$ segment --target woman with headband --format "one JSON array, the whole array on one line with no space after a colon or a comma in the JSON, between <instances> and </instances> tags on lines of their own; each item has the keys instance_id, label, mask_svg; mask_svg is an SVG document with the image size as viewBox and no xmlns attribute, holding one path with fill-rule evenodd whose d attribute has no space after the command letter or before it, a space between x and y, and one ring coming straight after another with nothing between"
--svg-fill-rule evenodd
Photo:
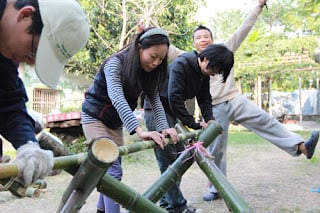
<instances>
[{"instance_id":1,"label":"woman with headband","mask_svg":"<svg viewBox=\"0 0 320 213\"><path fill-rule=\"evenodd\" d=\"M106 59L99 68L93 84L85 94L85 99L82 105L82 125L87 141L100 137L108 137L112 140L119 146L123 145L123 127L128 131L130 135L135 134L142 140L152 140L162 148L166 145L165 136L170 136L174 143L177 141L177 134L174 128L169 128L166 118L164 110L159 97L159 91L167 76L167 56L169 45L169 40L166 31L160 28L148 28L137 35L134 42ZM132 113L137 106L138 98L142 92L149 98L154 112L156 131L144 131L140 126L138 121ZM120 206L112 200L101 193L97 205L98 212L120 213ZM122 177L121 157L119 157L117 161L108 169L107 173L120 181Z\"/></svg>"}]
</instances>

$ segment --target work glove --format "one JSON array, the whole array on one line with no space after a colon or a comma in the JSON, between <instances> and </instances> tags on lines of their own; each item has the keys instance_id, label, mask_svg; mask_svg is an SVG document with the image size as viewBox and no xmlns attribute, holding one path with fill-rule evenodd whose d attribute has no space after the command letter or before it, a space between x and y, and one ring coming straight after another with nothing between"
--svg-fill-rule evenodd
<instances>
[{"instance_id":1,"label":"work glove","mask_svg":"<svg viewBox=\"0 0 320 213\"><path fill-rule=\"evenodd\" d=\"M16 158L13 162L17 164L19 173L16 179L17 181L26 186L29 185L38 179L43 179L53 169L54 163L54 157L52 151L41 149L38 144L32 142L28 142L28 143L18 148Z\"/></svg>"}]
</instances>

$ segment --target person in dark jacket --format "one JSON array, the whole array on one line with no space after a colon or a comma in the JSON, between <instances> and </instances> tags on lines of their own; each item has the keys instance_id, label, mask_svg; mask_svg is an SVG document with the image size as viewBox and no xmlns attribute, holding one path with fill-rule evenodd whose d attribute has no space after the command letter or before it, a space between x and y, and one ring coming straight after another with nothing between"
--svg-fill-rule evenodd
<instances>
[{"instance_id":1,"label":"person in dark jacket","mask_svg":"<svg viewBox=\"0 0 320 213\"><path fill-rule=\"evenodd\" d=\"M218 75L222 75L222 82L225 82L234 63L234 57L232 52L223 44L211 44L203 52L199 53L195 51L181 55L169 66L169 74L167 98L171 110L183 124L191 128L196 129L204 128L208 125L206 123L214 119L212 112L211 101L211 97L209 87L210 76ZM195 96L200 108L204 121L199 123L195 122L193 115L190 115L184 105L184 101L194 98Z\"/></svg>"},{"instance_id":2,"label":"person in dark jacket","mask_svg":"<svg viewBox=\"0 0 320 213\"><path fill-rule=\"evenodd\" d=\"M177 141L177 133L174 128L169 128L163 107L160 100L159 93L161 86L167 75L167 56L169 45L169 40L166 31L160 28L148 28L139 33L133 43L106 59L98 71L93 84L85 94L85 99L82 105L82 125L87 141L100 137L108 137L120 146L124 144L123 139L123 125L130 134L136 134L141 140L154 140L162 150L166 144L165 136L169 135L175 144ZM138 98L143 91L150 101L154 114L156 127L155 131L147 131L143 130L133 112L137 106ZM120 213L120 205L101 193L97 205L97 212ZM121 157L119 157L108 170L107 173L120 181L122 177Z\"/></svg>"},{"instance_id":3,"label":"person in dark jacket","mask_svg":"<svg viewBox=\"0 0 320 213\"><path fill-rule=\"evenodd\" d=\"M212 112L211 97L209 87L210 76L221 75L224 82L225 82L234 63L234 57L232 52L225 46L221 44L211 44L200 54L195 51L185 53L181 55L170 64L169 69L168 78L161 92L161 101L164 107L170 127L174 127L178 120L190 128L197 129L206 128L214 119ZM197 212L197 209L187 206L187 201L183 196L179 186L179 182L177 182L165 195L160 201L160 206L165 207L168 211L173 213L184 212ZM183 141L175 144L169 144L163 149L155 149L155 155L162 174L176 159L184 149ZM196 98L201 110L204 120L200 122L196 122L193 116L188 111L185 106L185 100ZM147 98L144 105L146 125L149 131L156 129L153 122L154 118Z\"/></svg>"},{"instance_id":4,"label":"person in dark jacket","mask_svg":"<svg viewBox=\"0 0 320 213\"><path fill-rule=\"evenodd\" d=\"M79 4L73 0L55 1L57 0L0 0L0 68L1 72L0 85L0 133L4 138L10 142L17 151L15 162L19 168L18 181L25 185L31 184L34 180L45 177L53 166L53 155L51 151L40 149L34 133L35 127L35 123L28 113L26 107L26 103L28 100L24 84L18 75L18 63L26 63L30 65L35 64L35 69L40 80L50 87L55 87L66 63L68 59L82 48L88 40L89 30L89 25L85 15Z\"/></svg>"}]
</instances>

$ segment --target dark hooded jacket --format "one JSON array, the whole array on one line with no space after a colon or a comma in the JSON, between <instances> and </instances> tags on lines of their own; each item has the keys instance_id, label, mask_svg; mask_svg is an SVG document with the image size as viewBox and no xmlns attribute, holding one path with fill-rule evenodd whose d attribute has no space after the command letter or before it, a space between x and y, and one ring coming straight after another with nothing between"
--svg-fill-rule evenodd
<instances>
[{"instance_id":1,"label":"dark hooded jacket","mask_svg":"<svg viewBox=\"0 0 320 213\"><path fill-rule=\"evenodd\" d=\"M26 103L28 100L27 95L24 84L19 77L18 68L18 64L12 60L7 58L0 54L0 72L1 76L0 81L0 118L1 122L0 127L0 134L12 143L15 148L18 148L29 141L37 142L33 132L34 128L34 120L28 115L26 107ZM2 0L0 2L0 19L1 19L5 9L6 1Z\"/></svg>"},{"instance_id":2,"label":"dark hooded jacket","mask_svg":"<svg viewBox=\"0 0 320 213\"><path fill-rule=\"evenodd\" d=\"M25 108L25 104L28 100L24 85L22 81L18 75L18 64L0 54L0 70L1 74L0 83L0 112L6 113L12 111L20 110L21 108ZM6 1L1 0L0 3L0 20L2 16L6 5Z\"/></svg>"},{"instance_id":3,"label":"dark hooded jacket","mask_svg":"<svg viewBox=\"0 0 320 213\"><path fill-rule=\"evenodd\" d=\"M198 61L198 55L196 51L192 51L181 55L169 65L169 74L168 81L164 85L161 92L161 101L167 114L168 114L177 118L185 125L191 128L196 129L201 129L200 123L196 123L193 115L190 115L185 106L185 101L192 98L196 97L199 106L201 110L202 115L205 121L213 120L214 119L212 111L211 98L209 87L209 83L210 77L203 75L199 66ZM144 105L144 109L151 109L147 99Z\"/></svg>"}]
</instances>

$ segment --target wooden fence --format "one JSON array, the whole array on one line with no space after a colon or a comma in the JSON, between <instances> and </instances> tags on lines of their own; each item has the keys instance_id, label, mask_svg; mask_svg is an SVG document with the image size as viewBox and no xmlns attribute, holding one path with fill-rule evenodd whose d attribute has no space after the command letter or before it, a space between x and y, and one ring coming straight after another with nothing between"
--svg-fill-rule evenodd
<instances>
[{"instance_id":1,"label":"wooden fence","mask_svg":"<svg viewBox=\"0 0 320 213\"><path fill-rule=\"evenodd\" d=\"M57 109L59 109L60 96L61 90L56 90L44 88L35 88L33 89L32 108L33 110L42 114L45 115L49 114L52 110Z\"/></svg>"}]
</instances>

